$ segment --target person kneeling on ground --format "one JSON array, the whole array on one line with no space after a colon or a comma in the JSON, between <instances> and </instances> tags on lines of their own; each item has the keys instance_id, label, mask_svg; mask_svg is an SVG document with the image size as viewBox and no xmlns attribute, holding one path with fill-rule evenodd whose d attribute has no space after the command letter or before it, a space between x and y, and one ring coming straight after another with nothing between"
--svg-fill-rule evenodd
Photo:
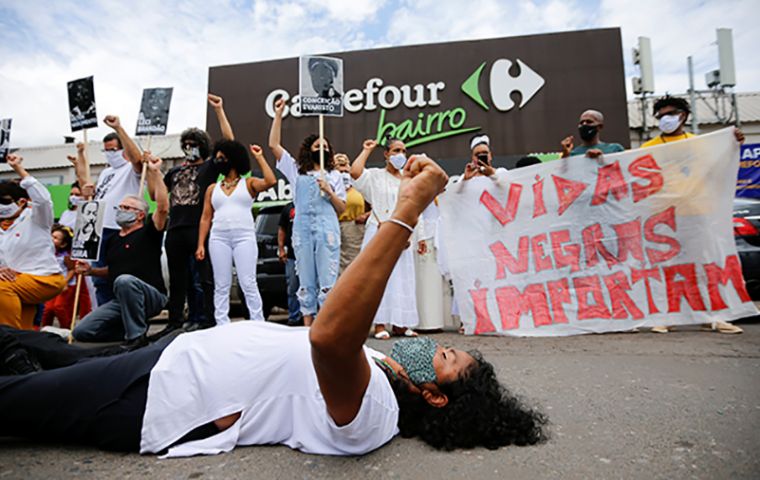
<instances>
[{"instance_id":1,"label":"person kneeling on ground","mask_svg":"<svg viewBox=\"0 0 760 480\"><path fill-rule=\"evenodd\" d=\"M406 338L395 343L389 357L363 346L389 278L422 211L445 186L447 178L443 170L428 157L412 157L403 171L397 205L369 242L336 283L310 329L259 322L237 322L180 335L166 345L155 344L118 356L90 360L60 369L21 376L0 377L0 410L15 413L0 423L0 436L19 436L50 442L83 443L105 448L152 453L167 452L168 457L228 452L238 445L283 444L311 454L361 455L381 447L397 435L420 438L437 449L445 449L535 444L544 440L545 416L525 406L500 385L492 367L477 353L442 347L428 338ZM41 415L53 394L60 404L71 406L66 416Z\"/></svg>"},{"instance_id":2,"label":"person kneeling on ground","mask_svg":"<svg viewBox=\"0 0 760 480\"><path fill-rule=\"evenodd\" d=\"M145 344L149 318L161 312L167 302L166 291L161 272L160 260L164 228L167 222L169 204L167 190L160 171L161 159L145 154L148 164L147 181L150 191L155 192L156 208L152 216L148 218L148 205L144 199L130 195L123 198L119 204L116 216L121 231L109 238L106 247L105 267L94 268L86 262L77 262L77 273L109 278L113 285L115 299L100 306L84 318L73 330L73 336L77 341L96 342L124 340L130 345Z\"/></svg>"}]
</instances>

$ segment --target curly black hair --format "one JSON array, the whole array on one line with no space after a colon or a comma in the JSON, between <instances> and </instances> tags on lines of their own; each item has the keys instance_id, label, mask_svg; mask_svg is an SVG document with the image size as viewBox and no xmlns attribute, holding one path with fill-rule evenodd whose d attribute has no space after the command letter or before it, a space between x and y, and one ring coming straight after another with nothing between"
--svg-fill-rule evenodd
<instances>
[{"instance_id":1,"label":"curly black hair","mask_svg":"<svg viewBox=\"0 0 760 480\"><path fill-rule=\"evenodd\" d=\"M482 446L492 450L507 445L525 446L540 443L547 439L545 428L547 420L543 414L534 409L526 407L520 400L499 383L492 365L484 360L478 351L470 351L477 362L464 377L450 383L437 385L448 398L447 406L439 408L431 406L418 394L410 392L408 382L400 378L391 381L399 406L398 426L402 437L409 438L416 436L436 449L449 450Z\"/></svg>"},{"instance_id":2,"label":"curly black hair","mask_svg":"<svg viewBox=\"0 0 760 480\"><path fill-rule=\"evenodd\" d=\"M656 100L653 106L653 114L656 115L659 110L667 106L671 106L686 113L687 118L691 112L689 103L685 99L678 97L674 97L667 95Z\"/></svg>"},{"instance_id":3,"label":"curly black hair","mask_svg":"<svg viewBox=\"0 0 760 480\"><path fill-rule=\"evenodd\" d=\"M314 169L318 164L312 159L311 147L315 141L320 137L315 134L311 134L304 139L301 145L296 161L299 174L305 174ZM324 167L327 172L332 171L335 167L333 155L334 154L334 150L329 140L325 137L328 147L324 154Z\"/></svg>"},{"instance_id":4,"label":"curly black hair","mask_svg":"<svg viewBox=\"0 0 760 480\"><path fill-rule=\"evenodd\" d=\"M244 175L250 172L250 158L247 148L239 141L223 139L218 141L214 145L213 156L216 157L217 152L221 152L230 164L232 169L234 169L240 175Z\"/></svg>"},{"instance_id":5,"label":"curly black hair","mask_svg":"<svg viewBox=\"0 0 760 480\"><path fill-rule=\"evenodd\" d=\"M212 141L208 133L195 127L191 127L183 131L180 138L180 144L182 145L188 140L197 144L199 149L200 154L203 159L207 159L211 151L211 147Z\"/></svg>"}]
</instances>

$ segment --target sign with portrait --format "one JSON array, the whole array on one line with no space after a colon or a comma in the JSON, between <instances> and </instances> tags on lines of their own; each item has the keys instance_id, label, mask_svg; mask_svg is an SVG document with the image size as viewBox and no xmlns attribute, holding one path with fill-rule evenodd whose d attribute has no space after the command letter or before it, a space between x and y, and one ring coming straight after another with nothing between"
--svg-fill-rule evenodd
<instances>
[{"instance_id":1,"label":"sign with portrait","mask_svg":"<svg viewBox=\"0 0 760 480\"><path fill-rule=\"evenodd\" d=\"M72 81L67 83L68 89L69 111L72 132L89 128L97 127L97 119L93 77L92 76Z\"/></svg>"},{"instance_id":2,"label":"sign with portrait","mask_svg":"<svg viewBox=\"0 0 760 480\"><path fill-rule=\"evenodd\" d=\"M136 132L136 136L153 135L165 135L167 129L169 112L173 88L150 88L143 90L143 94L140 111L138 117Z\"/></svg>"},{"instance_id":3,"label":"sign with portrait","mask_svg":"<svg viewBox=\"0 0 760 480\"><path fill-rule=\"evenodd\" d=\"M98 200L90 200L81 202L78 207L72 244L71 257L78 260L99 261L100 246L102 239L103 223L106 206L106 202Z\"/></svg>"},{"instance_id":4,"label":"sign with portrait","mask_svg":"<svg viewBox=\"0 0 760 480\"><path fill-rule=\"evenodd\" d=\"M301 114L306 116L319 115L343 117L343 63L341 59L337 58L318 56L301 56L299 62L299 89L301 101Z\"/></svg>"}]
</instances>

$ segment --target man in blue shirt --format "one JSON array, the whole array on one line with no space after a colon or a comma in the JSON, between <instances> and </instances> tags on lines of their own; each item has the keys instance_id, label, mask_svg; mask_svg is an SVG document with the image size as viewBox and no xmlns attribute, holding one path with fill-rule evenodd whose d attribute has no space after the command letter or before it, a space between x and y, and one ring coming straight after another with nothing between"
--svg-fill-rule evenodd
<instances>
[{"instance_id":1,"label":"man in blue shirt","mask_svg":"<svg viewBox=\"0 0 760 480\"><path fill-rule=\"evenodd\" d=\"M606 143L601 141L600 137L600 133L604 126L604 117L601 112L594 110L587 110L581 114L578 126L579 135L581 139L581 145L574 146L574 140L573 136L568 136L561 142L562 148L562 158L580 155L585 155L591 158L596 158L603 154L615 153L624 151L623 146L617 143Z\"/></svg>"}]
</instances>

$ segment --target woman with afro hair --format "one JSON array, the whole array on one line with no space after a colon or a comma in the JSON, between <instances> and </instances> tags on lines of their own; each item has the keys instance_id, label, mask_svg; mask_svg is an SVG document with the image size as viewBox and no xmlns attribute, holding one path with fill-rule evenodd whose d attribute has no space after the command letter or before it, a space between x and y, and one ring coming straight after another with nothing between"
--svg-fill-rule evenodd
<instances>
[{"instance_id":1,"label":"woman with afro hair","mask_svg":"<svg viewBox=\"0 0 760 480\"><path fill-rule=\"evenodd\" d=\"M293 190L293 200L295 207L292 240L296 261L296 269L300 284L298 295L305 326L309 326L334 284L339 274L340 244L341 237L338 217L345 209L346 192L341 174L334 168L333 149L328 140L323 138L324 162L324 172L320 168L320 138L315 134L304 138L296 160L281 146L281 127L285 102L281 99L275 103L275 117L270 131L269 146L277 161L276 167L287 179Z\"/></svg>"}]
</instances>

